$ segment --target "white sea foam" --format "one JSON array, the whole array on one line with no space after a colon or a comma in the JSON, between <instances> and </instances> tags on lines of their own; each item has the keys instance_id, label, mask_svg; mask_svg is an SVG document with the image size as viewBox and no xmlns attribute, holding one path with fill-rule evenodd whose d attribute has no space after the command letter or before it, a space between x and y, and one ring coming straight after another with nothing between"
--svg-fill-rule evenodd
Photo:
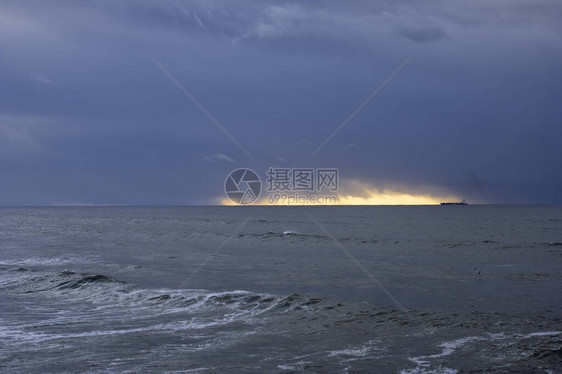
<instances>
[{"instance_id":1,"label":"white sea foam","mask_svg":"<svg viewBox=\"0 0 562 374\"><path fill-rule=\"evenodd\" d=\"M311 362L307 361L300 360L300 361L292 363L293 364L285 364L279 365L276 367L282 370L288 370L292 372L302 370L302 368ZM294 357L297 358L299 357Z\"/></svg>"},{"instance_id":2,"label":"white sea foam","mask_svg":"<svg viewBox=\"0 0 562 374\"><path fill-rule=\"evenodd\" d=\"M450 355L458 349L471 342L481 340L485 340L484 338L476 336L471 336L458 339L451 341L444 342L438 345L440 347L444 349L441 351L443 352L431 355L414 357L409 359L419 365L425 366L429 365L429 361L432 359L438 358Z\"/></svg>"},{"instance_id":3,"label":"white sea foam","mask_svg":"<svg viewBox=\"0 0 562 374\"><path fill-rule=\"evenodd\" d=\"M105 262L100 257L96 256L72 256L68 257L35 257L23 259L5 259L0 261L0 266L51 266L73 264L99 264Z\"/></svg>"},{"instance_id":4,"label":"white sea foam","mask_svg":"<svg viewBox=\"0 0 562 374\"><path fill-rule=\"evenodd\" d=\"M431 369L423 367L418 367L411 369L407 369L400 371L400 374L454 374L458 373L458 370L453 369L445 367L443 367Z\"/></svg>"},{"instance_id":5,"label":"white sea foam","mask_svg":"<svg viewBox=\"0 0 562 374\"><path fill-rule=\"evenodd\" d=\"M419 366L415 368L401 371L401 374L418 374L441 373L448 374L457 372L456 370L448 368L431 368L431 360L444 357L450 355L461 348L468 344L479 341L485 341L490 340L495 341L500 340L527 339L536 337L560 335L562 332L558 331L543 331L524 334L508 334L504 332L496 333L489 333L484 336L472 336L445 342L439 344L438 347L443 348L442 352L437 354L408 358Z\"/></svg>"},{"instance_id":6,"label":"white sea foam","mask_svg":"<svg viewBox=\"0 0 562 374\"><path fill-rule=\"evenodd\" d=\"M558 331L545 331L543 332L538 332L526 334L525 337L530 337L543 336L547 336L558 335L562 334L562 332Z\"/></svg>"},{"instance_id":7,"label":"white sea foam","mask_svg":"<svg viewBox=\"0 0 562 374\"><path fill-rule=\"evenodd\" d=\"M377 340L371 340L359 347L353 348L345 348L347 349L329 351L328 354L329 357L339 356L364 357L371 355L375 352L380 352L384 351L384 347L379 346L381 340L375 339Z\"/></svg>"}]
</instances>

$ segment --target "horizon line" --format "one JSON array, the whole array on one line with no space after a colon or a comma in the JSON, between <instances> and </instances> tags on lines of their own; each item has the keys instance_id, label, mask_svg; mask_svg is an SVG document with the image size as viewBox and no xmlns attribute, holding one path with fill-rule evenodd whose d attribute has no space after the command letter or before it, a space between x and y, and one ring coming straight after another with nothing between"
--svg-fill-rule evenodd
<instances>
[{"instance_id":1,"label":"horizon line","mask_svg":"<svg viewBox=\"0 0 562 374\"><path fill-rule=\"evenodd\" d=\"M91 208L102 207L364 207L369 206L394 207L398 207L402 206L407 207L420 207L441 206L440 202L435 204L314 204L286 204L282 205L278 204L238 204L234 205L216 204L68 204L60 205L56 204L50 205L22 205L18 204L12 205L0 205L0 208L78 208L76 207L84 208L93 207ZM465 206L561 206L562 203L472 203Z\"/></svg>"}]
</instances>

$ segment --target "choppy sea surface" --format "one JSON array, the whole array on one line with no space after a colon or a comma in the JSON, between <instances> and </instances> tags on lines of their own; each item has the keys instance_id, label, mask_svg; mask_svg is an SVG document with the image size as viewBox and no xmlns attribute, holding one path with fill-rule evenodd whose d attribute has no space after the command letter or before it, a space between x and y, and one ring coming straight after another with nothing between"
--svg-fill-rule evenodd
<instances>
[{"instance_id":1,"label":"choppy sea surface","mask_svg":"<svg viewBox=\"0 0 562 374\"><path fill-rule=\"evenodd\" d=\"M0 208L0 372L5 373L301 373L562 373L562 206L423 206L419 207L144 207Z\"/></svg>"}]
</instances>

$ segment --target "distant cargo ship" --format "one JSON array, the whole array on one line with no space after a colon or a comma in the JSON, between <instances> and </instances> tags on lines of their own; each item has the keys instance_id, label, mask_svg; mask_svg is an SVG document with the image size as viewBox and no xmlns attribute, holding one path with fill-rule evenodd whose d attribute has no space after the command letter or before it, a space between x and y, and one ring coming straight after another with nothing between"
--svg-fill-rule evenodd
<instances>
[{"instance_id":1,"label":"distant cargo ship","mask_svg":"<svg viewBox=\"0 0 562 374\"><path fill-rule=\"evenodd\" d=\"M441 202L440 206L441 205L468 205L468 204L464 199L460 202Z\"/></svg>"}]
</instances>

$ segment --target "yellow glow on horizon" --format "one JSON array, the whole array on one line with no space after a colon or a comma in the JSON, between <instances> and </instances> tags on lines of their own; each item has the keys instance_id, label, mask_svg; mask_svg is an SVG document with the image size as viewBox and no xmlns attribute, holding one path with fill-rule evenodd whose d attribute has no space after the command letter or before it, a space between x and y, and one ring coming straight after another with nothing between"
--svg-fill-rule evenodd
<instances>
[{"instance_id":1,"label":"yellow glow on horizon","mask_svg":"<svg viewBox=\"0 0 562 374\"><path fill-rule=\"evenodd\" d=\"M318 194L323 196L330 195L336 196L337 200L335 203L316 203L308 201L288 204L286 200L284 201L279 200L276 204L268 201L268 195L249 205L261 205L265 206L269 205L273 206L320 205L437 205L444 201L459 201L459 198L449 195L436 195L425 193L405 192L400 189L378 189L369 185L356 181L352 181L346 185L348 186L337 193L332 194L328 193L324 193ZM226 198L220 199L221 205L239 205ZM287 192L287 195L295 195L291 192ZM348 192L343 191L348 190Z\"/></svg>"},{"instance_id":2,"label":"yellow glow on horizon","mask_svg":"<svg viewBox=\"0 0 562 374\"><path fill-rule=\"evenodd\" d=\"M385 192L365 191L369 194L366 196L356 196L348 195L338 196L338 205L431 205L438 204L444 200L427 195L418 195L391 191L389 192Z\"/></svg>"}]
</instances>

